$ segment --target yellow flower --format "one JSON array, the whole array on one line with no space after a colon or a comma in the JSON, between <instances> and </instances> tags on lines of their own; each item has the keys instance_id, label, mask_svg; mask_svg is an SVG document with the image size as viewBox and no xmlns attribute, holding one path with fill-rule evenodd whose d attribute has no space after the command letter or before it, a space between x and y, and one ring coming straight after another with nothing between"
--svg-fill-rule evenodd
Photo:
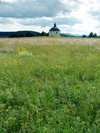
<instances>
[{"instance_id":1,"label":"yellow flower","mask_svg":"<svg viewBox=\"0 0 100 133\"><path fill-rule=\"evenodd\" d=\"M4 64L7 66L7 63Z\"/></svg>"},{"instance_id":2,"label":"yellow flower","mask_svg":"<svg viewBox=\"0 0 100 133\"><path fill-rule=\"evenodd\" d=\"M27 49L23 48L23 45L21 48L24 52L25 50Z\"/></svg>"},{"instance_id":3,"label":"yellow flower","mask_svg":"<svg viewBox=\"0 0 100 133\"><path fill-rule=\"evenodd\" d=\"M60 69L61 68L63 67L56 65L56 67Z\"/></svg>"},{"instance_id":4,"label":"yellow flower","mask_svg":"<svg viewBox=\"0 0 100 133\"><path fill-rule=\"evenodd\" d=\"M17 65L17 62L14 58L14 61Z\"/></svg>"},{"instance_id":5,"label":"yellow flower","mask_svg":"<svg viewBox=\"0 0 100 133\"><path fill-rule=\"evenodd\" d=\"M18 47L18 51L20 51L20 47Z\"/></svg>"}]
</instances>

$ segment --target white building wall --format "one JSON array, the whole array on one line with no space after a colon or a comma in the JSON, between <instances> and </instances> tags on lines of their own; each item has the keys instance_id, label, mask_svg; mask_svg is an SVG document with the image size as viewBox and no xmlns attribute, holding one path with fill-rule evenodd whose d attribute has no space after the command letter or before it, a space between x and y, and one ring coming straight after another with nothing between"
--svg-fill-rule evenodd
<instances>
[{"instance_id":1,"label":"white building wall","mask_svg":"<svg viewBox=\"0 0 100 133\"><path fill-rule=\"evenodd\" d=\"M58 36L59 38L60 34L60 31L49 31L49 36L56 36L57 37Z\"/></svg>"}]
</instances>

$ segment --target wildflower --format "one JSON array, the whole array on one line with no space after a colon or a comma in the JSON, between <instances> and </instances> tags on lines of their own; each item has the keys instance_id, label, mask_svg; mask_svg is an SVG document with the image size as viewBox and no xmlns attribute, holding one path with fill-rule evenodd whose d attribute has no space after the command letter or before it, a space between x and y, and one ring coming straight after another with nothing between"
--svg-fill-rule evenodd
<instances>
[{"instance_id":1,"label":"wildflower","mask_svg":"<svg viewBox=\"0 0 100 133\"><path fill-rule=\"evenodd\" d=\"M23 56L27 55L25 56L31 56L33 54L27 51L23 51L18 53L21 55L25 55Z\"/></svg>"},{"instance_id":2,"label":"wildflower","mask_svg":"<svg viewBox=\"0 0 100 133\"><path fill-rule=\"evenodd\" d=\"M21 50L24 51L27 49L23 48L23 46L20 48L19 46L18 49L19 53Z\"/></svg>"},{"instance_id":3,"label":"wildflower","mask_svg":"<svg viewBox=\"0 0 100 133\"><path fill-rule=\"evenodd\" d=\"M17 65L17 62L14 58L14 61Z\"/></svg>"},{"instance_id":4,"label":"wildflower","mask_svg":"<svg viewBox=\"0 0 100 133\"><path fill-rule=\"evenodd\" d=\"M56 67L60 69L61 68L63 67L56 65Z\"/></svg>"},{"instance_id":5,"label":"wildflower","mask_svg":"<svg viewBox=\"0 0 100 133\"><path fill-rule=\"evenodd\" d=\"M20 47L18 47L18 51L20 51Z\"/></svg>"},{"instance_id":6,"label":"wildflower","mask_svg":"<svg viewBox=\"0 0 100 133\"><path fill-rule=\"evenodd\" d=\"M27 49L23 48L23 45L21 48L24 52L25 50Z\"/></svg>"},{"instance_id":7,"label":"wildflower","mask_svg":"<svg viewBox=\"0 0 100 133\"><path fill-rule=\"evenodd\" d=\"M7 63L4 64L7 66Z\"/></svg>"}]
</instances>

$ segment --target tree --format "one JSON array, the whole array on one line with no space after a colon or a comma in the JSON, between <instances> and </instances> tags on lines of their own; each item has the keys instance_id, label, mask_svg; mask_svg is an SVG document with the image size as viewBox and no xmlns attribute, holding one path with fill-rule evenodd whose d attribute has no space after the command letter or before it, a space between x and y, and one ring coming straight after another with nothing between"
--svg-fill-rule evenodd
<instances>
[{"instance_id":1,"label":"tree","mask_svg":"<svg viewBox=\"0 0 100 133\"><path fill-rule=\"evenodd\" d=\"M84 37L86 37L86 35L81 36Z\"/></svg>"},{"instance_id":2,"label":"tree","mask_svg":"<svg viewBox=\"0 0 100 133\"><path fill-rule=\"evenodd\" d=\"M94 37L98 37L96 32L93 36Z\"/></svg>"},{"instance_id":3,"label":"tree","mask_svg":"<svg viewBox=\"0 0 100 133\"><path fill-rule=\"evenodd\" d=\"M46 33L46 36L49 36L49 33Z\"/></svg>"},{"instance_id":4,"label":"tree","mask_svg":"<svg viewBox=\"0 0 100 133\"><path fill-rule=\"evenodd\" d=\"M24 37L24 34L22 33L20 33L18 37Z\"/></svg>"},{"instance_id":5,"label":"tree","mask_svg":"<svg viewBox=\"0 0 100 133\"><path fill-rule=\"evenodd\" d=\"M92 31L89 35L89 37L93 37L93 33Z\"/></svg>"},{"instance_id":6,"label":"tree","mask_svg":"<svg viewBox=\"0 0 100 133\"><path fill-rule=\"evenodd\" d=\"M35 36L33 33L28 31L29 32L26 32L25 36L27 37L31 37Z\"/></svg>"},{"instance_id":7,"label":"tree","mask_svg":"<svg viewBox=\"0 0 100 133\"><path fill-rule=\"evenodd\" d=\"M49 33L47 33L43 31L40 33L40 36L49 36Z\"/></svg>"},{"instance_id":8,"label":"tree","mask_svg":"<svg viewBox=\"0 0 100 133\"><path fill-rule=\"evenodd\" d=\"M43 30L41 34L40 32L40 36L46 36L46 34Z\"/></svg>"},{"instance_id":9,"label":"tree","mask_svg":"<svg viewBox=\"0 0 100 133\"><path fill-rule=\"evenodd\" d=\"M40 36L40 33L37 33L37 36Z\"/></svg>"},{"instance_id":10,"label":"tree","mask_svg":"<svg viewBox=\"0 0 100 133\"><path fill-rule=\"evenodd\" d=\"M93 34L93 33L92 31L89 35L89 37L98 37L97 33Z\"/></svg>"},{"instance_id":11,"label":"tree","mask_svg":"<svg viewBox=\"0 0 100 133\"><path fill-rule=\"evenodd\" d=\"M11 38L16 37L18 37L18 33L11 33L9 37Z\"/></svg>"}]
</instances>

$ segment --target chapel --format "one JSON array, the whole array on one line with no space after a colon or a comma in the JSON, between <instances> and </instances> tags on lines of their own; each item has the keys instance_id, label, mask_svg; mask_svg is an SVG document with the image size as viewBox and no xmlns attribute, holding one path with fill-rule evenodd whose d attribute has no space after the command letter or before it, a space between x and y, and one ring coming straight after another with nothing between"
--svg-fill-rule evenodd
<instances>
[{"instance_id":1,"label":"chapel","mask_svg":"<svg viewBox=\"0 0 100 133\"><path fill-rule=\"evenodd\" d=\"M60 35L60 29L59 29L56 27L56 23L54 23L54 27L52 27L49 31L49 36L54 36L59 37Z\"/></svg>"}]
</instances>

